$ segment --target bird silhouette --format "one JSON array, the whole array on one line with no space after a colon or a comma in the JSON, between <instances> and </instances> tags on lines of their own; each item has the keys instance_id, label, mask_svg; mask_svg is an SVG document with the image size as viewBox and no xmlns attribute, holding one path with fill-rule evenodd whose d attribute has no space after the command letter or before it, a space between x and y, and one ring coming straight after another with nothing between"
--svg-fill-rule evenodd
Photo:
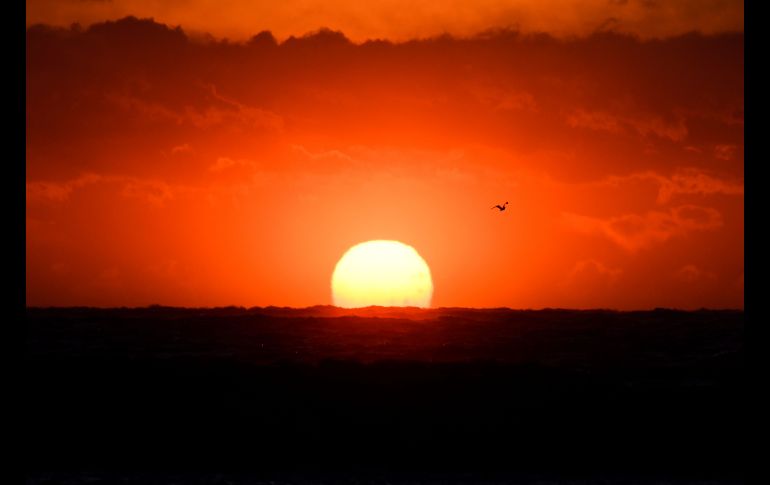
<instances>
[{"instance_id":1,"label":"bird silhouette","mask_svg":"<svg viewBox=\"0 0 770 485\"><path fill-rule=\"evenodd\" d=\"M491 209L495 209L496 208L500 211L505 211L506 209L506 205L508 204L507 200L502 206L500 205L499 204L492 207L491 208Z\"/></svg>"}]
</instances>

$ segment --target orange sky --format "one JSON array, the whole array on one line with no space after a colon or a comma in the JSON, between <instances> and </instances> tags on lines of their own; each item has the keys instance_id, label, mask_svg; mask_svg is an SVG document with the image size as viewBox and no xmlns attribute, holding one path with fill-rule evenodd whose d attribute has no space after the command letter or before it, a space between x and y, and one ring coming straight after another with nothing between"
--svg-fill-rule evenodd
<instances>
[{"instance_id":1,"label":"orange sky","mask_svg":"<svg viewBox=\"0 0 770 485\"><path fill-rule=\"evenodd\" d=\"M743 163L743 65L742 2L594 2L550 16L539 5L577 2L480 2L469 17L470 2L456 2L458 10L427 3L408 16L396 1L378 2L365 15L351 3L318 10L317 16L291 15L291 8L315 10L314 2L289 2L269 14L257 3L232 3L213 15L212 2L79 2L28 2L28 23L82 21L83 28L31 27L27 33L27 305L255 305L304 306L331 303L329 284L334 265L348 247L369 239L397 239L415 247L430 266L435 285L433 306L587 307L743 307L744 234ZM268 33L243 43L202 42L185 34L189 30L236 38L270 28L279 39L323 25L343 29L352 39L424 37L443 29L459 35L510 24L515 12L530 20L521 30L545 30L552 34L525 35L505 31L478 37L353 44L341 34L328 31L279 43ZM615 33L585 31L602 13L618 19ZM182 29L143 19L86 25L128 13L152 16ZM488 208L507 200L511 204L504 214ZM678 34L695 29L706 34Z\"/></svg>"}]
</instances>

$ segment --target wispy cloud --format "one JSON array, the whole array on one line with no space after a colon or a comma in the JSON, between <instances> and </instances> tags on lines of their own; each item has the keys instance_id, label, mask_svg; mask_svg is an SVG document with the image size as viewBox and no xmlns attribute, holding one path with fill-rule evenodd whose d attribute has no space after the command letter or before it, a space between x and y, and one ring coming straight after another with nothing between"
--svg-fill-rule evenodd
<instances>
[{"instance_id":1,"label":"wispy cloud","mask_svg":"<svg viewBox=\"0 0 770 485\"><path fill-rule=\"evenodd\" d=\"M608 185L618 187L622 187L631 182L650 182L658 185L657 203L662 204L670 202L676 195L743 195L744 191L743 181L725 179L696 168L680 169L670 176L662 175L653 171L638 172L623 176L611 176L599 182L600 185Z\"/></svg>"},{"instance_id":2,"label":"wispy cloud","mask_svg":"<svg viewBox=\"0 0 770 485\"><path fill-rule=\"evenodd\" d=\"M650 211L643 214L628 214L607 218L600 218L563 212L563 219L568 227L583 233L601 235L627 251L632 253L651 246L665 242L673 237L682 235L695 231L701 231L717 229L723 225L722 216L716 209L691 205L682 205L666 211Z\"/></svg>"},{"instance_id":3,"label":"wispy cloud","mask_svg":"<svg viewBox=\"0 0 770 485\"><path fill-rule=\"evenodd\" d=\"M595 259L587 259L578 261L565 277L565 285L584 284L588 282L592 283L599 283L609 285L615 284L622 273L622 268L611 267Z\"/></svg>"},{"instance_id":4,"label":"wispy cloud","mask_svg":"<svg viewBox=\"0 0 770 485\"><path fill-rule=\"evenodd\" d=\"M640 114L633 116L616 114L605 111L578 109L567 115L566 120L568 125L575 128L584 128L599 131L604 131L615 134L626 132L636 133L644 137L652 135L676 142L683 141L689 133L684 119L680 117L673 121L669 121L658 115L648 115Z\"/></svg>"},{"instance_id":5,"label":"wispy cloud","mask_svg":"<svg viewBox=\"0 0 770 485\"><path fill-rule=\"evenodd\" d=\"M209 166L209 170L213 172L220 172L224 171L233 167L237 167L256 168L257 164L254 161L246 159L234 159L227 157L218 157L215 163Z\"/></svg>"},{"instance_id":6,"label":"wispy cloud","mask_svg":"<svg viewBox=\"0 0 770 485\"><path fill-rule=\"evenodd\" d=\"M714 281L718 278L715 273L704 269L692 264L687 264L674 272L674 277L678 280L690 284L701 281Z\"/></svg>"},{"instance_id":7,"label":"wispy cloud","mask_svg":"<svg viewBox=\"0 0 770 485\"><path fill-rule=\"evenodd\" d=\"M88 173L80 176L74 179L62 182L40 181L26 182L26 198L27 202L40 201L55 201L59 202L68 200L74 191L81 188L104 180L104 177L96 174Z\"/></svg>"},{"instance_id":8,"label":"wispy cloud","mask_svg":"<svg viewBox=\"0 0 770 485\"><path fill-rule=\"evenodd\" d=\"M246 128L279 131L283 128L284 122L282 117L277 114L265 109L241 103L232 98L221 95L214 85L206 85L201 96L194 100L195 104L188 104L181 108L175 108L163 103L146 99L134 94L115 92L105 94L105 99L122 110L132 112L150 119L162 121L169 121L178 125L188 124L200 129L207 129L218 126L240 126ZM212 101L206 102L206 95Z\"/></svg>"},{"instance_id":9,"label":"wispy cloud","mask_svg":"<svg viewBox=\"0 0 770 485\"><path fill-rule=\"evenodd\" d=\"M28 203L33 202L58 204L68 202L77 191L89 186L101 184L117 184L120 188L119 193L123 196L143 200L153 205L162 206L168 201L174 198L176 193L186 188L180 186L176 186L161 180L115 175L102 175L89 173L69 180L55 182L51 181L31 181L26 184L26 195Z\"/></svg>"}]
</instances>

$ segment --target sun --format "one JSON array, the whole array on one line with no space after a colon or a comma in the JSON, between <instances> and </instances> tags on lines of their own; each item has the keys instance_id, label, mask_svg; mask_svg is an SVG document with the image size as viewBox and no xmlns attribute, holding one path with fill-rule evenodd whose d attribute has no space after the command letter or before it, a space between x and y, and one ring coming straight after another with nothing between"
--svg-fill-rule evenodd
<instances>
[{"instance_id":1,"label":"sun","mask_svg":"<svg viewBox=\"0 0 770 485\"><path fill-rule=\"evenodd\" d=\"M427 264L414 248L398 241L388 240L372 240L355 245L348 250L337 263L332 276L331 288L334 305L345 308L355 308L369 306L412 306L426 308L430 306L433 290L433 285L430 270Z\"/></svg>"}]
</instances>

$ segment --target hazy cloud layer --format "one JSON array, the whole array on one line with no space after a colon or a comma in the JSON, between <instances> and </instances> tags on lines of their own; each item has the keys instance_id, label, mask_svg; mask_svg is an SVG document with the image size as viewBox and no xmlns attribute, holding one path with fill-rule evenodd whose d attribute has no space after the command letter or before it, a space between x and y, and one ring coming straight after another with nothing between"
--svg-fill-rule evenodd
<instances>
[{"instance_id":1,"label":"hazy cloud layer","mask_svg":"<svg viewBox=\"0 0 770 485\"><path fill-rule=\"evenodd\" d=\"M379 38L398 40L429 37L446 33L459 36L467 36L494 29L513 27L526 32L545 32L563 36L588 34L596 31L615 30L647 37L676 35L692 31L708 33L743 30L744 7L741 0L499 0L432 0L416 2L405 0L370 0L364 3L352 0L286 0L278 2L239 0L189 0L184 2L163 0L112 0L104 2L85 2L81 0L27 0L27 24L46 23L64 25L79 22L84 24L131 15L150 17L172 25L182 25L194 31L212 33L216 36L237 39L247 39L259 30L272 30L282 39L326 27L345 31L358 41Z\"/></svg>"},{"instance_id":2,"label":"hazy cloud layer","mask_svg":"<svg viewBox=\"0 0 770 485\"><path fill-rule=\"evenodd\" d=\"M511 32L465 40L439 39L395 45L383 41L354 46L340 33L326 32L280 44L259 42L242 45L192 42L182 31L147 21L126 19L116 23L98 24L84 31L36 27L28 31L27 106L29 125L28 151L35 168L44 164L75 173L101 170L106 163L121 164L120 153L132 142L146 149L167 150L169 137L181 145L196 137L228 137L245 150L267 149L282 138L308 146L307 136L315 140L332 139L334 144L403 145L450 148L455 144L485 144L525 154L548 149L580 157L580 173L554 159L543 161L555 176L597 177L653 167L668 170L677 166L725 167L732 173L742 173L743 125L734 123L743 116L743 35L731 34L709 37L690 35L663 41L644 42L615 34L598 34L584 39L560 40L545 36L527 36ZM148 166L157 165L150 153L142 156ZM78 156L60 151L65 142ZM56 164L61 156L68 156L68 164ZM111 148L116 156L103 156ZM80 148L81 139L92 141Z\"/></svg>"}]
</instances>

